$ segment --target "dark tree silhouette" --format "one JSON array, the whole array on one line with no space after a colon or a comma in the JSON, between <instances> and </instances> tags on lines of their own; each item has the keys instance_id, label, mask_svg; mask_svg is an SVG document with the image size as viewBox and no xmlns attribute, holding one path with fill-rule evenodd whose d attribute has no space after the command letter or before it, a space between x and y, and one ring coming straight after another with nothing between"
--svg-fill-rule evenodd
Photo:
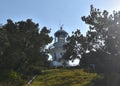
<instances>
[{"instance_id":1,"label":"dark tree silhouette","mask_svg":"<svg viewBox=\"0 0 120 86\"><path fill-rule=\"evenodd\" d=\"M105 53L106 55L101 57L101 56L95 58L101 59L102 57L103 59L100 63L104 65L106 67L111 69L112 72L112 70L116 71L120 71L119 68L119 62L118 62L120 59L119 60L120 54L120 50L118 46L120 46L120 33L119 35L120 31L119 29L120 27L120 12L115 12L114 10L113 14L109 15L108 16L108 12L105 10L102 12L98 9L95 8L91 5L90 15L86 17L84 16L83 15L82 19L85 23L90 25L90 26L87 36L90 40L88 41L90 42L89 45L91 46L90 49L94 49L97 53L98 50ZM105 60L106 58L106 62ZM106 63L103 63L104 62Z\"/></svg>"},{"instance_id":2,"label":"dark tree silhouette","mask_svg":"<svg viewBox=\"0 0 120 86\"><path fill-rule=\"evenodd\" d=\"M106 9L103 12L98 9L94 8L91 4L91 8L90 13L87 17L83 16L82 19L84 22L90 26L89 29L87 36L89 39L90 37L89 44L90 48L90 53L89 53L85 56L81 59L83 59L83 63L86 62L86 64L90 64L92 63L96 65L97 72L103 72L105 77L104 83L102 82L100 82L104 84L103 86L117 86L119 85L120 75L119 77L120 67L120 62L119 64L120 58L120 48L119 50L120 42L120 11L116 12L117 11L113 11L113 14L109 14ZM92 54L91 52L92 50ZM93 52L94 50L94 54Z\"/></svg>"},{"instance_id":3,"label":"dark tree silhouette","mask_svg":"<svg viewBox=\"0 0 120 86\"><path fill-rule=\"evenodd\" d=\"M75 59L79 59L80 61L81 55L82 55L86 52L87 48L86 37L84 37L81 33L79 29L77 29L74 33L73 31L71 36L68 36L67 41L67 42L64 46L64 50L65 48L66 52L63 56L63 59L68 60L66 61L70 60L74 61Z\"/></svg>"},{"instance_id":4,"label":"dark tree silhouette","mask_svg":"<svg viewBox=\"0 0 120 86\"><path fill-rule=\"evenodd\" d=\"M36 24L30 19L29 19L25 21L21 21L14 23L12 20L8 19L7 22L8 23L2 26L4 27L0 28L0 70L1 70L0 72L5 71L9 72L14 71L23 75L24 76L36 74L39 70L36 70L42 68L42 67L46 67L46 63L50 63L48 61L48 53L46 49L46 45L47 45L52 42L52 37L49 36L50 30L45 27L44 27L40 30L38 26L38 24Z\"/></svg>"}]
</instances>

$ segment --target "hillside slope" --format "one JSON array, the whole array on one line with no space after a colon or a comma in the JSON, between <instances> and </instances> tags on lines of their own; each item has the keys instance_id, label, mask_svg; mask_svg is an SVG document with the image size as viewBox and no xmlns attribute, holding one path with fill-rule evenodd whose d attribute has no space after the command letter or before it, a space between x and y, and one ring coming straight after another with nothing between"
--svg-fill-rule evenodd
<instances>
[{"instance_id":1,"label":"hillside slope","mask_svg":"<svg viewBox=\"0 0 120 86\"><path fill-rule=\"evenodd\" d=\"M81 69L52 69L48 70L45 70L43 74L36 77L36 78L32 83L32 84L28 86L91 86L95 85L93 83L93 81L100 81L103 77L99 75L98 75L95 73L89 73L85 72Z\"/></svg>"}]
</instances>

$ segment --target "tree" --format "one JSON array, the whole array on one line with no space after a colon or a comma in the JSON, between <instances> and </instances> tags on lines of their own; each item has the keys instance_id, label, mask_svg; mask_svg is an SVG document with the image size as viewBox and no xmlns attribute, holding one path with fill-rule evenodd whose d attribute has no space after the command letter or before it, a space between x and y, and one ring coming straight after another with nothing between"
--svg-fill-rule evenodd
<instances>
[{"instance_id":1,"label":"tree","mask_svg":"<svg viewBox=\"0 0 120 86\"><path fill-rule=\"evenodd\" d=\"M88 38L90 38L89 44L90 48L90 51L94 49L96 53L98 52L105 55L101 56L98 56L97 54L96 59L98 59L100 64L102 64L104 69L107 69L105 70L111 72L113 71L115 72L116 71L118 72L120 68L119 67L120 63L119 65L120 57L119 59L120 55L120 50L118 46L120 46L120 40L119 42L120 36L120 29L119 31L120 25L120 12L113 11L113 14L109 15L109 13L105 10L102 12L98 9L95 8L91 5L90 15L86 17L84 16L83 15L82 19L86 24L90 25L88 34L87 35ZM95 36L92 36L93 35ZM103 60L100 60L101 59Z\"/></svg>"},{"instance_id":2,"label":"tree","mask_svg":"<svg viewBox=\"0 0 120 86\"><path fill-rule=\"evenodd\" d=\"M31 19L29 19L25 21L21 21L14 23L12 20L8 19L7 22L8 23L2 26L4 27L0 28L0 70L7 71L7 72L14 71L23 75L24 76L32 74L34 74L38 71L35 69L40 69L42 67L46 67L46 63L48 62L48 53L46 47L49 43L51 43L53 38L49 36L50 30L46 27L44 27L40 30L38 26L40 25L34 23Z\"/></svg>"},{"instance_id":3,"label":"tree","mask_svg":"<svg viewBox=\"0 0 120 86\"><path fill-rule=\"evenodd\" d=\"M75 59L79 59L80 61L81 55L85 53L87 49L86 37L84 35L83 37L83 33L82 35L79 29L77 29L74 33L73 31L71 36L68 36L67 41L67 42L64 46L64 48L66 51L64 55L63 54L63 59L68 60L66 61L70 60L74 61Z\"/></svg>"}]
</instances>

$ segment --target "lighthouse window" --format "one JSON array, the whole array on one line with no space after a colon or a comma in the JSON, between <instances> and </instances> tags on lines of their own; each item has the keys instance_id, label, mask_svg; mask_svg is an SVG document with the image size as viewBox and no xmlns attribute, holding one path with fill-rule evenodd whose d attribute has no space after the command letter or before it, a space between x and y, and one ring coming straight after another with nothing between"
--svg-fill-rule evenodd
<instances>
[{"instance_id":1,"label":"lighthouse window","mask_svg":"<svg viewBox=\"0 0 120 86\"><path fill-rule=\"evenodd\" d=\"M58 41L64 42L64 38L61 34L61 36L59 36Z\"/></svg>"}]
</instances>

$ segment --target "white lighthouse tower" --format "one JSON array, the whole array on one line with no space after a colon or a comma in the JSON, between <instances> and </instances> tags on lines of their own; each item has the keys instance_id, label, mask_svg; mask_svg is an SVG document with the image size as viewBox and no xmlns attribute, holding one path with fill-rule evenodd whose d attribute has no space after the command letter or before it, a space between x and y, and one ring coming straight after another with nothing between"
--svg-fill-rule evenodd
<instances>
[{"instance_id":1,"label":"white lighthouse tower","mask_svg":"<svg viewBox=\"0 0 120 86\"><path fill-rule=\"evenodd\" d=\"M64 56L65 50L64 48L63 50L63 46L66 42L66 38L68 34L67 32L62 29L62 25L60 28L60 31L59 29L56 33L55 31L54 37L55 35L55 39L53 40L55 40L53 45L49 47L49 51L52 56L52 61L53 59L52 64L52 65L57 67L66 65L67 66L70 64L66 61L62 59L63 54Z\"/></svg>"}]
</instances>

